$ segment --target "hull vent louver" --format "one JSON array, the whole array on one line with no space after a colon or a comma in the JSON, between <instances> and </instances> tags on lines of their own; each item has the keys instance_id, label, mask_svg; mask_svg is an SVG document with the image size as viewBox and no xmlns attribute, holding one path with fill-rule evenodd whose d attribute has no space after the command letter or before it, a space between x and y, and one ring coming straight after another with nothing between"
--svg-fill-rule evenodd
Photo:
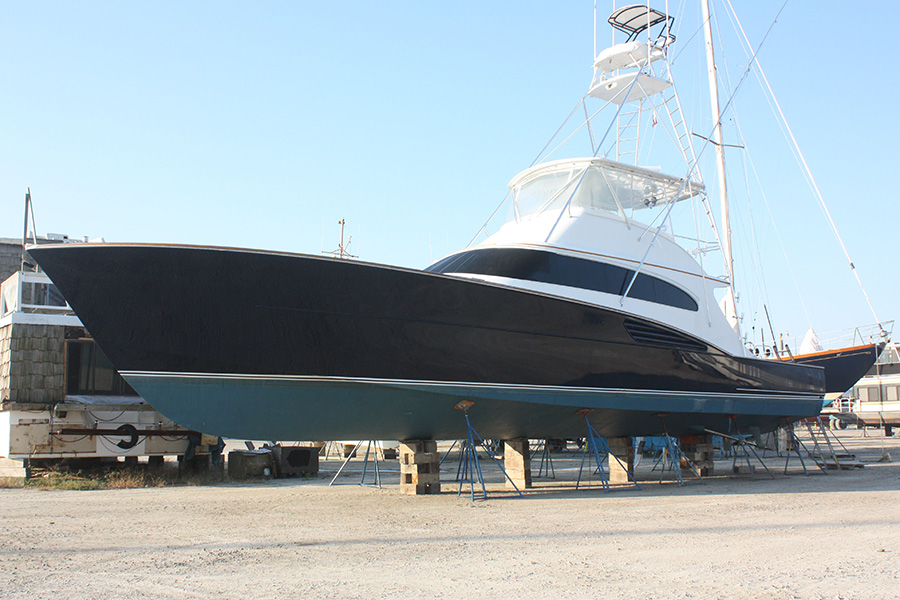
<instances>
[{"instance_id":1,"label":"hull vent louver","mask_svg":"<svg viewBox=\"0 0 900 600\"><path fill-rule=\"evenodd\" d=\"M696 351L707 351L706 345L676 332L652 325L632 320L626 318L624 325L631 338L638 343L668 348Z\"/></svg>"}]
</instances>

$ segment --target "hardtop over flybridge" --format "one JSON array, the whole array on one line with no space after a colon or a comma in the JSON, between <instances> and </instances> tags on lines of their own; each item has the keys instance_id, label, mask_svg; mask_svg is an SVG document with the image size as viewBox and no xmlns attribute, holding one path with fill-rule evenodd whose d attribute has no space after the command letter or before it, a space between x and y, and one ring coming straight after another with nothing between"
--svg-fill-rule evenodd
<instances>
[{"instance_id":1,"label":"hardtop over flybridge","mask_svg":"<svg viewBox=\"0 0 900 600\"><path fill-rule=\"evenodd\" d=\"M420 271L328 257L225 248L145 244L47 245L31 250L122 375L154 407L187 427L219 435L251 439L450 439L464 436L466 424L453 409L465 399L482 435L498 439L582 437L585 413L600 435L611 437L732 431L733 426L771 430L789 421L819 414L825 389L824 369L787 360L765 360L745 348L735 315L728 225L716 225L670 69L673 17L642 5L615 10L608 22L627 39L596 55L593 81L578 108L591 118L574 129L589 139L590 154L561 159L548 154L511 180L507 217L499 227L490 222L469 246ZM659 162L645 162L640 139L659 122L674 143ZM686 215L695 229L689 236L677 228L677 219ZM725 256L721 273L710 270L712 252ZM600 114L612 115L600 126Z\"/></svg>"},{"instance_id":2,"label":"hardtop over flybridge","mask_svg":"<svg viewBox=\"0 0 900 600\"><path fill-rule=\"evenodd\" d=\"M501 284L564 296L619 311L625 310L674 327L730 353L743 354L742 342L727 322L713 295L713 290L727 287L729 282L707 275L696 261L672 236L641 221L642 212L695 196L704 190L702 184L683 181L663 174L601 158L579 158L542 163L523 172L509 183L513 194L511 217L497 232L482 243L452 255L429 267L429 271L469 276Z\"/></svg>"}]
</instances>

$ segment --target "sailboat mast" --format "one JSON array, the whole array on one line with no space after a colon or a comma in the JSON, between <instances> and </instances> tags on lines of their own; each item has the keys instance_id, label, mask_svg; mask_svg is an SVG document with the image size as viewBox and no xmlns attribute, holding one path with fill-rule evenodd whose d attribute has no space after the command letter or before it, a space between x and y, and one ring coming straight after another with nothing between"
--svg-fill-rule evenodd
<instances>
[{"instance_id":1,"label":"sailboat mast","mask_svg":"<svg viewBox=\"0 0 900 600\"><path fill-rule=\"evenodd\" d=\"M729 292L733 314L725 313L733 327L737 330L736 307L734 301L734 277L729 210L726 181L723 137L721 125L715 59L713 46L709 5L709 0L701 0L701 4L707 61L712 116L715 121L713 139L716 152L722 224L722 237L721 241L727 272L731 285Z\"/></svg>"}]
</instances>

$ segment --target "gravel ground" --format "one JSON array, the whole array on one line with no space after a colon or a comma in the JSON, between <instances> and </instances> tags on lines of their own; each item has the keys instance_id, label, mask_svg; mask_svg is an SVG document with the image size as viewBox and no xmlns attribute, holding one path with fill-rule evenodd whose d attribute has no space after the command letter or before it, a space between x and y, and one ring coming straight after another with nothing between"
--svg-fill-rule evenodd
<instances>
[{"instance_id":1,"label":"gravel ground","mask_svg":"<svg viewBox=\"0 0 900 600\"><path fill-rule=\"evenodd\" d=\"M325 462L321 478L277 480L245 484L96 491L0 490L0 598L244 598L426 598L476 596L531 598L862 598L900 598L900 462L877 462L887 452L900 461L900 439L853 431L840 432L842 441L866 464L864 468L803 475L795 458L789 476L781 475L785 459L766 459L776 477L731 478L721 475L681 486L670 480L660 484L647 458L638 469L643 488L574 489L576 457L556 458L557 480L536 479L537 487L520 499L492 482L488 500L473 502L457 493L454 464L444 465L444 493L434 496L404 497L393 484L380 488L358 486L361 462L334 487L327 484L339 463ZM389 464L385 481L399 481L396 463ZM719 474L730 471L731 459L715 464Z\"/></svg>"}]
</instances>

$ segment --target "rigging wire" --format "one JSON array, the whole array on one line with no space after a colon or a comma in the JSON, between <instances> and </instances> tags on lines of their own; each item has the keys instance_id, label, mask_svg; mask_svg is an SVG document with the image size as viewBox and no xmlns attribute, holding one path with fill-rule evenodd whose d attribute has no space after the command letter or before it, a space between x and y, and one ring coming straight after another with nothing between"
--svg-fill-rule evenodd
<instances>
[{"instance_id":1,"label":"rigging wire","mask_svg":"<svg viewBox=\"0 0 900 600\"><path fill-rule=\"evenodd\" d=\"M800 304L807 321L808 326L812 328L812 321L782 237L757 170L743 132L737 112L732 115L741 146L744 150L741 156L746 192L749 200L751 193L747 164L753 172L759 191L767 210L771 224L774 230ZM765 278L762 272L762 262L752 203L748 201L747 205L750 216L750 226L751 230L749 246L754 250L750 255L754 269L756 283L763 307L766 311L767 321L769 317L766 306L769 302L769 296ZM737 31L737 16L735 12L725 10L733 28ZM737 36L742 48L747 54L750 50L739 35ZM726 86L730 85L727 67L724 76ZM717 32L721 41L721 32L718 27L717 19Z\"/></svg>"},{"instance_id":2,"label":"rigging wire","mask_svg":"<svg viewBox=\"0 0 900 600\"><path fill-rule=\"evenodd\" d=\"M750 228L749 241L744 241L752 251L747 253L754 275L757 291L760 297L759 302L765 311L769 296L762 270L762 260L754 216L752 202L747 201ZM747 200L752 196L748 174L747 165L748 159L752 165L752 159L744 137L737 111L733 111L731 116L734 122L741 148L745 151L741 153L741 164ZM772 216L772 223L778 236L783 253L799 297L800 303L809 323L811 323L807 309L786 253L780 234ZM723 55L722 60L725 66L723 70L723 85L727 91L731 89L727 56ZM714 19L720 47L725 47L718 19ZM756 178L762 196L768 208L768 202L757 172ZM733 210L733 214L740 218L744 215L738 210ZM738 230L742 235L741 239L746 235L746 231L742 228ZM745 307L749 305L755 307L755 303L740 303ZM742 44L744 51L749 54L749 49ZM715 12L715 4L711 8ZM732 209L738 208L732 204ZM731 18L732 26L735 24Z\"/></svg>"},{"instance_id":3,"label":"rigging wire","mask_svg":"<svg viewBox=\"0 0 900 600\"><path fill-rule=\"evenodd\" d=\"M888 334L880 326L880 321L847 248L839 232L804 156L776 97L762 66L757 61L758 69L758 76L771 97L771 103L774 107L781 122L789 138L796 156L802 167L806 178L839 244L863 294L870 310L884 337ZM742 36L747 40L746 33L738 20L738 27ZM725 0L732 12L735 12L730 0ZM781 9L775 19L780 15ZM784 0L786 5L788 0Z\"/></svg>"},{"instance_id":4,"label":"rigging wire","mask_svg":"<svg viewBox=\"0 0 900 600\"><path fill-rule=\"evenodd\" d=\"M542 157L550 145L578 110L583 103L588 94L585 94L579 101L556 131L550 138L528 167L534 166ZM507 193L482 226L475 234L466 247L470 247L482 233L487 231L487 228L491 221L505 204L513 191L510 189Z\"/></svg>"},{"instance_id":5,"label":"rigging wire","mask_svg":"<svg viewBox=\"0 0 900 600\"><path fill-rule=\"evenodd\" d=\"M680 45L681 49L671 58L670 64L674 64L677 60L680 55L690 46L690 42L701 32L703 27L702 22L684 43ZM684 9L684 4L682 4L682 13Z\"/></svg>"},{"instance_id":6,"label":"rigging wire","mask_svg":"<svg viewBox=\"0 0 900 600\"><path fill-rule=\"evenodd\" d=\"M758 54L773 28L777 20L787 4L786 0L770 25L749 61L736 86L724 107L716 117L713 130L721 124L722 115L726 114L751 70ZM657 229L638 266L635 270L625 291L620 301L621 306L633 286L661 230ZM710 146L712 135L708 135L692 165L691 164L675 197L679 197L697 166L704 151ZM676 203L672 201L667 210L667 217Z\"/></svg>"},{"instance_id":7,"label":"rigging wire","mask_svg":"<svg viewBox=\"0 0 900 600\"><path fill-rule=\"evenodd\" d=\"M593 140L594 136L590 126L593 118L610 104L609 100L605 105L599 109L591 116L586 118L586 125L581 125L564 140L560 142L548 156L557 149L564 144L583 127L587 126L592 142L592 146L593 156L600 156L603 142L607 137L611 128L617 117L615 117L600 142L598 142L594 148ZM578 110L580 105L583 105L586 111L586 106L585 99L589 96L586 93L579 101L572 110L531 163L529 168L535 165L544 156L551 144L557 137ZM485 222L477 231L466 247L470 247L482 233L487 233L487 228L490 223L510 197L511 190L504 197ZM593 24L594 22L594 57L597 53L596 16L596 0L594 4ZM626 97L631 93L631 89L637 81L637 76L632 82L626 95ZM602 153L603 156L607 156L611 150L611 146L607 151ZM666 4L666 14L668 14L668 1ZM684 12L684 6L682 3L680 11ZM623 106L619 105L619 113ZM642 67L639 72L643 71Z\"/></svg>"},{"instance_id":8,"label":"rigging wire","mask_svg":"<svg viewBox=\"0 0 900 600\"><path fill-rule=\"evenodd\" d=\"M748 164L753 174L772 226L789 274L796 292L802 310L806 318L808 326L812 329L812 321L792 263L766 193L758 170L752 155L747 145L737 112L733 116L737 133L744 151L741 155L741 161L744 166L745 181L748 199L751 193L749 181L746 177ZM749 243L755 253L750 255L754 260L754 270L756 274L756 282L764 307L768 302L769 297L765 278L762 274L762 260L758 243ZM754 242L758 239L755 220L753 216L752 203L748 202L748 209L750 213L751 238ZM740 24L736 13L730 5L731 11L725 11L733 27L737 33ZM738 39L747 54L750 50L744 39L738 35ZM730 85L727 68L724 75L726 87ZM783 132L783 125L776 119ZM771 105L771 101L766 97L767 102Z\"/></svg>"},{"instance_id":9,"label":"rigging wire","mask_svg":"<svg viewBox=\"0 0 900 600\"><path fill-rule=\"evenodd\" d=\"M708 194L704 191L698 197L716 244L721 250L722 244L718 228L709 200ZM676 56L667 61L670 74L672 66L682 51L686 50L691 41L702 29L702 23L684 44ZM680 95L673 81L673 90L681 117L682 122L686 124L688 120L685 115L680 99ZM684 156L685 163L690 164L691 160L699 161L692 141L688 140L688 144L691 151L691 157ZM690 104L692 112L690 122L698 122L697 113L700 103L695 101ZM682 18L686 3L681 3L678 18L679 26L679 36L681 24L685 21ZM699 183L704 184L702 172L698 170L695 177ZM700 239L699 222L695 222L695 232ZM698 246L698 253L701 257L705 251ZM702 54L697 54L698 62L703 62ZM700 74L704 69L696 68L695 73ZM701 266L705 274L705 266L701 259ZM699 89L697 85L689 87L689 89ZM696 209L694 202L691 206Z\"/></svg>"},{"instance_id":10,"label":"rigging wire","mask_svg":"<svg viewBox=\"0 0 900 600\"><path fill-rule=\"evenodd\" d=\"M589 169L585 168L579 180L568 199L560 211L560 213L547 235L544 241L549 241L559 223L571 204L572 200L577 193ZM602 145L609 135L621 114L625 104L624 100L618 107L617 111L602 137L594 154L596 158L602 146ZM640 77L651 62L647 59L640 67L631 82L624 94L620 93L625 100L630 96ZM683 183L679 192L685 187ZM587 96L587 95L582 98L582 103Z\"/></svg>"},{"instance_id":11,"label":"rigging wire","mask_svg":"<svg viewBox=\"0 0 900 600\"><path fill-rule=\"evenodd\" d=\"M759 193L766 208L772 226L775 232L782 255L798 296L798 300L805 315L809 326L812 327L812 320L806 304L799 286L799 282L797 278L783 239L774 216L771 205L765 192L762 188L762 181L755 163L752 156L748 151L746 155L747 161L760 189ZM763 277L762 280L762 287L765 288L765 281ZM739 124L738 126L739 135L742 135ZM764 297L768 298L768 293L766 289Z\"/></svg>"}]
</instances>

